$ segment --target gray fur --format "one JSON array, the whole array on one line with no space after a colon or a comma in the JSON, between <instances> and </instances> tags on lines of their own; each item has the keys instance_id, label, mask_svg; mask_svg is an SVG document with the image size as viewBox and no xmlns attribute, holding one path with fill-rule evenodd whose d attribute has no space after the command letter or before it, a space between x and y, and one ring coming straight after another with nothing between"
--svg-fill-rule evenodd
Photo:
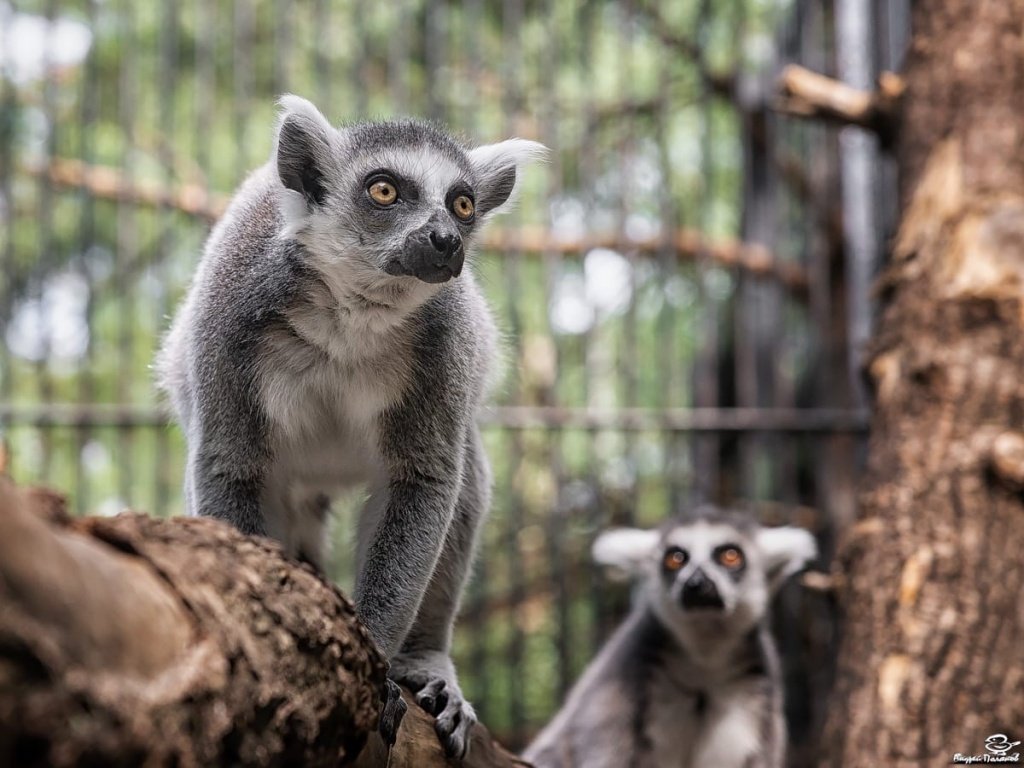
<instances>
[{"instance_id":1,"label":"gray fur","mask_svg":"<svg viewBox=\"0 0 1024 768\"><path fill-rule=\"evenodd\" d=\"M360 519L355 593L358 610L375 641L392 661L392 678L413 688L438 718L437 731L449 755L464 755L475 715L462 697L449 655L451 628L469 568L479 524L490 502L490 474L474 421L487 384L497 333L470 269L461 270L480 224L510 198L520 166L541 154L541 146L520 139L468 150L434 126L411 121L332 127L308 101L285 96L272 160L245 180L210 237L188 294L174 321L157 362L160 385L168 393L187 438L186 501L188 513L224 518L246 533L274 536L293 554L322 566L325 555L325 520L330 496L355 485L368 488L371 496ZM387 208L372 202L366 181L382 170L395 180L401 201ZM478 201L473 222L458 221L450 209L455 194L470 194ZM444 233L445 251L430 250L433 229Z\"/></svg>"},{"instance_id":2,"label":"gray fur","mask_svg":"<svg viewBox=\"0 0 1024 768\"><path fill-rule=\"evenodd\" d=\"M782 711L782 683L777 654L765 619L771 597L784 580L817 555L813 538L805 531L792 528L765 529L738 514L704 508L684 518L677 518L656 531L610 531L595 542L595 558L644 578L637 605L576 683L561 710L523 755L538 768L686 768L781 768L784 761L785 729ZM714 584L721 608L684 607L684 585L698 583L705 577ZM712 556L722 545L738 545L747 561L741 572L727 571ZM686 566L674 573L661 565L669 547L680 547L690 555Z\"/></svg>"}]
</instances>

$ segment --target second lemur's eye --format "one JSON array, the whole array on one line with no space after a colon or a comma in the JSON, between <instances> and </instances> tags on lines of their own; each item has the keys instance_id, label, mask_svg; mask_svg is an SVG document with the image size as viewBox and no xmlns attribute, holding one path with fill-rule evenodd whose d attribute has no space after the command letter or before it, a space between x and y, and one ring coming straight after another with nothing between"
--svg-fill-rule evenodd
<instances>
[{"instance_id":1,"label":"second lemur's eye","mask_svg":"<svg viewBox=\"0 0 1024 768\"><path fill-rule=\"evenodd\" d=\"M684 567L688 561L688 555L685 550L674 546L666 551L663 560L663 567L668 571L678 571Z\"/></svg>"},{"instance_id":2,"label":"second lemur's eye","mask_svg":"<svg viewBox=\"0 0 1024 768\"><path fill-rule=\"evenodd\" d=\"M734 570L743 566L744 562L744 556L742 552L738 547L732 546L726 546L717 553L717 559L719 563L727 569Z\"/></svg>"},{"instance_id":3,"label":"second lemur's eye","mask_svg":"<svg viewBox=\"0 0 1024 768\"><path fill-rule=\"evenodd\" d=\"M475 211L475 206L473 200L467 195L459 195L452 201L452 209L455 215L463 221L467 221L473 218Z\"/></svg>"},{"instance_id":4,"label":"second lemur's eye","mask_svg":"<svg viewBox=\"0 0 1024 768\"><path fill-rule=\"evenodd\" d=\"M371 198L377 203L381 205L391 205L397 200L398 196L397 189L394 184L386 180L379 179L374 181L368 186L367 191Z\"/></svg>"}]
</instances>

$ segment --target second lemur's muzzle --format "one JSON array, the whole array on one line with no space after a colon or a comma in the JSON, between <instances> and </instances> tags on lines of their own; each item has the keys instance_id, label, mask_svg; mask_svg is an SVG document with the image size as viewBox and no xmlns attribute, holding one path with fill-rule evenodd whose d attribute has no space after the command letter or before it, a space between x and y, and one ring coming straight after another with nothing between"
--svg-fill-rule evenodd
<instances>
[{"instance_id":1,"label":"second lemur's muzzle","mask_svg":"<svg viewBox=\"0 0 1024 768\"><path fill-rule=\"evenodd\" d=\"M681 596L682 607L686 609L724 609L724 603L713 580L708 577L702 569L697 568L684 583Z\"/></svg>"},{"instance_id":2,"label":"second lemur's muzzle","mask_svg":"<svg viewBox=\"0 0 1024 768\"><path fill-rule=\"evenodd\" d=\"M407 236L402 254L385 265L385 270L388 274L412 276L429 283L442 283L459 276L462 270L465 255L461 235L452 223L444 216L433 216L424 226L412 232Z\"/></svg>"}]
</instances>

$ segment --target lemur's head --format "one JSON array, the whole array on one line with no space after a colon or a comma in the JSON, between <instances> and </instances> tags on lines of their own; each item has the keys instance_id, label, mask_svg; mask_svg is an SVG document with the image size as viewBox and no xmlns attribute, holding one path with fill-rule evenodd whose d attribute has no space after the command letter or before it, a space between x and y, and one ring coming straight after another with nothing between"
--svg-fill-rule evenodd
<instances>
[{"instance_id":1,"label":"lemur's head","mask_svg":"<svg viewBox=\"0 0 1024 768\"><path fill-rule=\"evenodd\" d=\"M435 125L414 121L363 123L336 128L307 100L291 95L282 97L275 152L287 235L304 244L325 270L340 264L369 282L398 277L437 285L460 276L471 239L484 220L510 201L525 164L544 155L545 148L536 142L514 139L469 150Z\"/></svg>"},{"instance_id":2,"label":"lemur's head","mask_svg":"<svg viewBox=\"0 0 1024 768\"><path fill-rule=\"evenodd\" d=\"M762 528L748 516L711 507L703 507L671 520L656 530L618 529L605 532L594 543L594 557L599 562L645 578L645 597L662 622L674 629L706 626L710 630L735 636L744 634L762 619L774 594L787 578L805 567L817 554L816 542L807 530L791 527Z\"/></svg>"}]
</instances>

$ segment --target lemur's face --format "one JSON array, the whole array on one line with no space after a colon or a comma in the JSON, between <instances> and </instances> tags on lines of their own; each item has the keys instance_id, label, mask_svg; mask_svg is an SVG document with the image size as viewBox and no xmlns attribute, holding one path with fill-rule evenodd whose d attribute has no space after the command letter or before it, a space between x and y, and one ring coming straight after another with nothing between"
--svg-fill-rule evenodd
<instances>
[{"instance_id":1,"label":"lemur's face","mask_svg":"<svg viewBox=\"0 0 1024 768\"><path fill-rule=\"evenodd\" d=\"M430 144L413 147L398 146L377 152L360 151L357 143L352 161L353 173L346 203L348 226L362 235L361 246L379 268L389 275L414 277L428 283L440 283L459 276L464 263L466 247L478 223L477 203L479 182L464 152L443 150Z\"/></svg>"},{"instance_id":2,"label":"lemur's face","mask_svg":"<svg viewBox=\"0 0 1024 768\"><path fill-rule=\"evenodd\" d=\"M283 99L284 112L278 134L277 167L284 188L282 202L288 234L303 243L314 254L321 269L344 268L348 276L372 283L395 278L437 284L459 277L472 239L483 221L510 199L523 165L544 152L540 144L517 139L469 150L435 126L414 121L369 123L334 129L310 103L293 96Z\"/></svg>"},{"instance_id":3,"label":"lemur's face","mask_svg":"<svg viewBox=\"0 0 1024 768\"><path fill-rule=\"evenodd\" d=\"M677 624L708 621L742 630L753 626L764 616L773 593L787 578L816 556L816 543L807 531L791 527L764 528L738 514L705 508L689 518L676 520L657 530L646 531L622 529L605 533L595 542L594 553L598 561L624 569L645 579L648 598L664 620Z\"/></svg>"},{"instance_id":4,"label":"lemur's face","mask_svg":"<svg viewBox=\"0 0 1024 768\"><path fill-rule=\"evenodd\" d=\"M656 572L650 578L666 608L689 615L704 616L741 614L755 621L760 619L766 608L768 595L764 562L755 540L745 532L731 525L701 520L692 524L673 527L664 532L652 565Z\"/></svg>"}]
</instances>

